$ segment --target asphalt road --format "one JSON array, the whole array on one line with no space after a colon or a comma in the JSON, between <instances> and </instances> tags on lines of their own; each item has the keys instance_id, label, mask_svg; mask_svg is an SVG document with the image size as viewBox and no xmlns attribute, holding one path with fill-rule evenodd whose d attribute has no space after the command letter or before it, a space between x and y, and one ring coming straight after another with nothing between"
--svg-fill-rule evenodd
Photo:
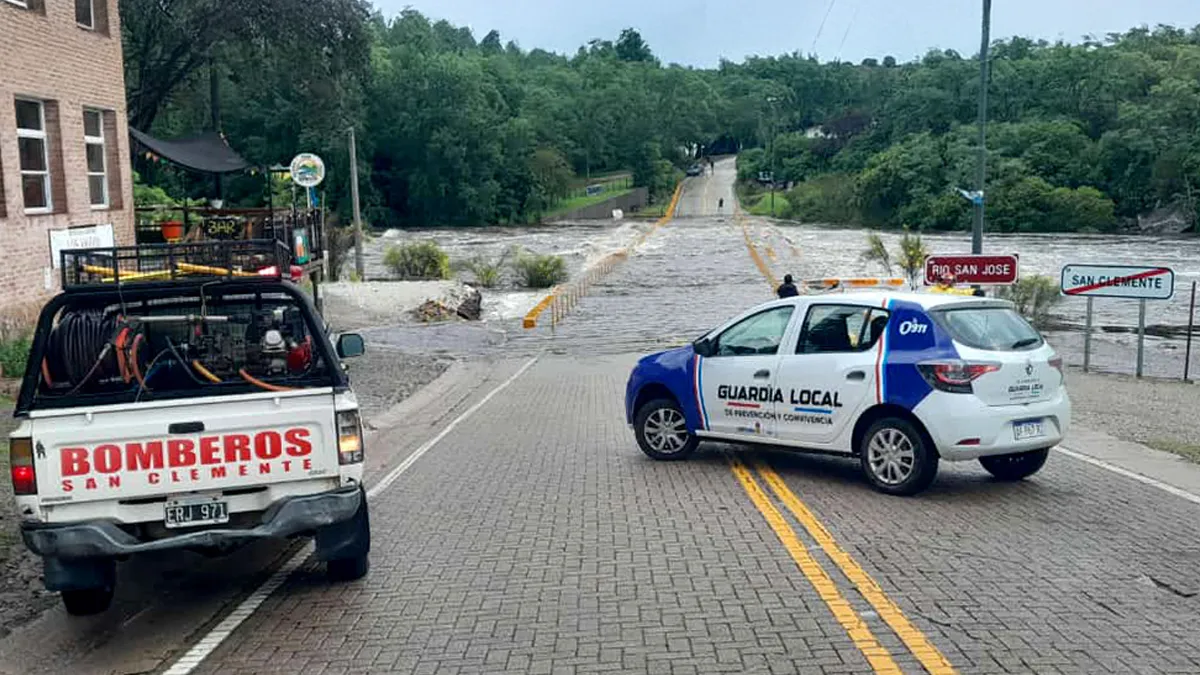
<instances>
[{"instance_id":1,"label":"asphalt road","mask_svg":"<svg viewBox=\"0 0 1200 675\"><path fill-rule=\"evenodd\" d=\"M55 645L67 644L74 657L51 662L48 673L136 672L259 673L623 672L1000 673L1200 673L1200 500L1192 501L1058 452L1035 478L1017 485L996 483L975 464L946 465L931 490L916 498L890 498L869 490L851 461L711 445L687 462L655 463L639 453L621 412L624 380L637 355L599 349L602 336L583 328L590 321L669 324L673 315L621 315L630 300L605 295L601 286L560 327L550 350L533 357L459 363L432 385L374 421L369 474L388 483L372 497L372 573L360 582L330 586L314 564L305 562L274 591L237 626L212 627L246 594L246 577L210 575L205 593L230 599L217 614L195 611L207 601L199 592L170 599L154 620L178 624L135 661L113 646L145 635L154 626L118 626L118 619L74 622L52 618L24 636L25 652L0 647L0 664L32 673ZM679 237L722 238L729 275L760 280L733 290L748 300L770 292L745 246L740 220L715 211L720 193L731 210L730 165L719 165L717 176L688 179L677 220L654 235L667 243L613 272L647 280L642 293L694 310L696 326L718 318L717 299L684 284L655 283L689 268ZM98 649L88 649L90 635L125 635ZM724 303L730 290L710 285ZM186 654L196 643L214 648Z\"/></svg>"}]
</instances>

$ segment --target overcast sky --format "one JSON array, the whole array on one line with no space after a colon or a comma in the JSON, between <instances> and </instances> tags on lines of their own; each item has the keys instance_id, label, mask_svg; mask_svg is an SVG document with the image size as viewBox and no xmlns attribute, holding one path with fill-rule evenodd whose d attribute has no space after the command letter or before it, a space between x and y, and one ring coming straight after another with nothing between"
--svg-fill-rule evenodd
<instances>
[{"instance_id":1,"label":"overcast sky","mask_svg":"<svg viewBox=\"0 0 1200 675\"><path fill-rule=\"evenodd\" d=\"M713 67L722 56L738 62L748 55L773 55L798 51L805 54L815 51L822 61L837 59L854 61L891 54L903 62L923 55L929 48L954 49L966 56L978 52L982 0L705 0L373 0L377 8L390 18L408 5L426 15L470 27L479 40L491 29L498 29L504 41L515 40L526 50L536 47L569 54L594 37L614 39L625 26L638 29L662 61ZM1100 36L1140 25L1172 24L1189 28L1200 23L1200 0L995 0L993 7L993 38L1004 38L1016 35L1075 42L1088 34Z\"/></svg>"}]
</instances>

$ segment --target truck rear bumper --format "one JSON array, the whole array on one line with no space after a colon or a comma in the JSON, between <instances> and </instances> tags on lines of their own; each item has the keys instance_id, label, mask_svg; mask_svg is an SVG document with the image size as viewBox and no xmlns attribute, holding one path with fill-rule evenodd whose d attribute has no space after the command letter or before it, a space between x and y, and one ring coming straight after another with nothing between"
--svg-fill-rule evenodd
<instances>
[{"instance_id":1,"label":"truck rear bumper","mask_svg":"<svg viewBox=\"0 0 1200 675\"><path fill-rule=\"evenodd\" d=\"M366 498L361 486L354 485L316 494L286 498L272 505L263 515L262 522L253 528L241 529L213 529L185 532L167 538L143 541L127 532L111 521L91 521L55 524L22 523L22 534L28 549L41 556L68 559L111 557L164 550L220 548L233 547L259 539L278 538L309 532L353 518Z\"/></svg>"}]
</instances>

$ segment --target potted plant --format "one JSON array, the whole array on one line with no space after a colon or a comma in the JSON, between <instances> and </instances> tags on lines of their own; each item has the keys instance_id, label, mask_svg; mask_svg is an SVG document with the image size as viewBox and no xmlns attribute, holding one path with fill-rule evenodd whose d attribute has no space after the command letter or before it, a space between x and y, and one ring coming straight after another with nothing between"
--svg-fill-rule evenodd
<instances>
[{"instance_id":1,"label":"potted plant","mask_svg":"<svg viewBox=\"0 0 1200 675\"><path fill-rule=\"evenodd\" d=\"M184 232L184 227L182 221L176 220L165 220L160 225L160 230L164 239L168 242L174 242L182 239Z\"/></svg>"}]
</instances>

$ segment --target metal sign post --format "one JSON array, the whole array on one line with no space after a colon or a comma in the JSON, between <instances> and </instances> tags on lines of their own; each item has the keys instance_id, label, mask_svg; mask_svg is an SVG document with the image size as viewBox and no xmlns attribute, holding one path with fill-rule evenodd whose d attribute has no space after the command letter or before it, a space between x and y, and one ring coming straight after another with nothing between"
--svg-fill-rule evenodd
<instances>
[{"instance_id":1,"label":"metal sign post","mask_svg":"<svg viewBox=\"0 0 1200 675\"><path fill-rule=\"evenodd\" d=\"M1086 320L1084 342L1084 353L1083 370L1086 374L1090 369L1090 363L1091 343L1093 319L1093 306L1094 298L1090 296L1087 299Z\"/></svg>"},{"instance_id":2,"label":"metal sign post","mask_svg":"<svg viewBox=\"0 0 1200 675\"><path fill-rule=\"evenodd\" d=\"M1146 300L1142 298L1139 302L1139 311L1137 335L1138 340L1137 347L1137 352L1136 375L1140 379L1143 375L1144 349L1144 336L1145 322Z\"/></svg>"},{"instance_id":3,"label":"metal sign post","mask_svg":"<svg viewBox=\"0 0 1200 675\"><path fill-rule=\"evenodd\" d=\"M1146 300L1169 300L1174 294L1174 273L1170 268L1156 267L1112 265L1067 265L1062 268L1060 283L1061 293L1066 296L1084 297L1088 299L1084 362L1085 372L1090 366L1090 343L1093 311L1092 298L1099 297L1137 299L1139 303L1136 374L1139 378L1143 376L1144 366L1144 344Z\"/></svg>"},{"instance_id":4,"label":"metal sign post","mask_svg":"<svg viewBox=\"0 0 1200 675\"><path fill-rule=\"evenodd\" d=\"M1183 379L1185 382L1189 381L1190 367L1190 356L1192 344L1192 335L1194 323L1195 302L1196 296L1197 282L1193 281L1191 287L1191 297L1189 307L1189 316L1186 343L1185 359Z\"/></svg>"}]
</instances>

